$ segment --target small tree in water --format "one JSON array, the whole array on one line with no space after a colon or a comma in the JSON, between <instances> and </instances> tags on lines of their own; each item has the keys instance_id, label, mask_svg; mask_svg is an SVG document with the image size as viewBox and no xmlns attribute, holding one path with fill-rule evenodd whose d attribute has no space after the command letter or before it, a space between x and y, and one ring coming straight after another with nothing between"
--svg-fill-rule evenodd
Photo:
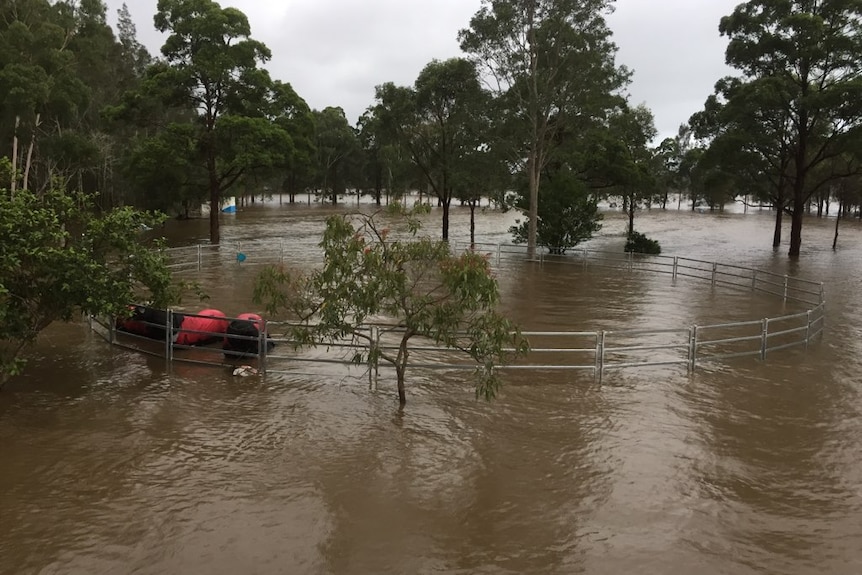
<instances>
[{"instance_id":1,"label":"small tree in water","mask_svg":"<svg viewBox=\"0 0 862 575\"><path fill-rule=\"evenodd\" d=\"M93 196L50 189L40 194L18 189L14 194L0 188L0 330L0 388L24 367L23 354L43 330L56 321L70 321L82 314L121 316L128 313L129 302L147 300L158 308L177 302L186 286L172 279L166 255L160 248L164 242L143 242L141 236L142 229L154 227L163 221L164 216L139 212L128 207L97 215Z\"/></svg>"},{"instance_id":2,"label":"small tree in water","mask_svg":"<svg viewBox=\"0 0 862 575\"><path fill-rule=\"evenodd\" d=\"M254 298L272 315L287 311L301 319L291 333L298 345L330 344L347 340L367 346L368 352L354 355L355 363L367 362L371 366L382 360L393 365L396 371L399 402L402 407L406 403L405 378L410 356L410 341L417 336L427 338L441 346L462 352L476 362L476 394L489 400L495 397L501 383L495 368L513 356L527 351L527 343L513 323L498 312L499 290L486 256L472 252L452 255L447 243L416 236L420 226L417 213L428 208L418 207L409 212L396 205L386 211L404 218L408 234L403 240L390 238L391 231L379 222L379 213L330 216L320 245L323 249L323 267L306 275L292 273L282 267L267 267L256 279ZM380 327L381 335L393 334L400 338L396 350L380 349L372 338L369 328L384 321L389 323Z\"/></svg>"}]
</instances>

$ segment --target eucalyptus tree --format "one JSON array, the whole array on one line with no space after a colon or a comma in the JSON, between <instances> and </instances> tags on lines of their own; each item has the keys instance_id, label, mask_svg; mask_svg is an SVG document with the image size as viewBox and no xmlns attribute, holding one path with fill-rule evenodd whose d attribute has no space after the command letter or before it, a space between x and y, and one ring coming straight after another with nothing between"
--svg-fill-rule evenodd
<instances>
[{"instance_id":1,"label":"eucalyptus tree","mask_svg":"<svg viewBox=\"0 0 862 575\"><path fill-rule=\"evenodd\" d=\"M649 145L657 134L652 113L643 104L632 108L625 108L610 118L610 134L615 145L611 147L611 169L608 176L621 197L628 216L628 224L627 235L631 237L634 233L634 216L642 203L650 203L658 191L654 155Z\"/></svg>"},{"instance_id":2,"label":"eucalyptus tree","mask_svg":"<svg viewBox=\"0 0 862 575\"><path fill-rule=\"evenodd\" d=\"M382 205L382 197L385 186L387 167L385 163L383 150L384 145L381 139L380 120L373 114L373 109L368 109L359 119L357 123L357 135L362 153L362 166L359 186L372 192L376 206Z\"/></svg>"},{"instance_id":3,"label":"eucalyptus tree","mask_svg":"<svg viewBox=\"0 0 862 575\"><path fill-rule=\"evenodd\" d=\"M543 178L545 182L543 192L539 198L537 213L537 245L546 247L553 254L565 254L567 250L592 237L594 233L601 229L601 215L598 211L598 197L586 179L569 165L552 162L544 169ZM513 235L514 243L526 243L528 235L528 223L517 219L515 223L509 230ZM523 212L527 211L527 194L517 194L514 201L514 206ZM516 188L527 186L519 182Z\"/></svg>"},{"instance_id":4,"label":"eucalyptus tree","mask_svg":"<svg viewBox=\"0 0 862 575\"><path fill-rule=\"evenodd\" d=\"M487 105L487 97L481 86L474 63L462 58L453 58L443 61L435 60L427 64L419 74L413 87L399 87L389 83L377 87L375 113L382 123L383 129L393 136L408 152L427 185L437 198L442 210L442 237L445 242L449 236L449 216L452 199L456 196L457 174L464 172L464 163L469 162L473 153L485 143L481 119Z\"/></svg>"},{"instance_id":5,"label":"eucalyptus tree","mask_svg":"<svg viewBox=\"0 0 862 575\"><path fill-rule=\"evenodd\" d=\"M19 187L44 189L52 178L51 167L48 163L37 182L31 182L33 167L40 159L38 149L43 136L57 134L69 126L77 109L85 105L89 96L89 89L79 77L76 53L69 47L70 39L74 37L76 24L71 6L63 1L53 5L46 0L22 0L0 4L0 132L3 136L2 151L10 156L14 168L9 191L14 194Z\"/></svg>"},{"instance_id":6,"label":"eucalyptus tree","mask_svg":"<svg viewBox=\"0 0 862 575\"><path fill-rule=\"evenodd\" d=\"M397 134L388 130L379 114L377 106L370 106L358 121L358 136L364 159L362 179L366 188L372 190L377 205L383 204L383 191L385 190L387 205L391 199L399 200L404 195L414 179L415 166L411 162L408 152Z\"/></svg>"},{"instance_id":7,"label":"eucalyptus tree","mask_svg":"<svg viewBox=\"0 0 862 575\"><path fill-rule=\"evenodd\" d=\"M681 187L680 166L682 154L681 153L680 143L677 138L667 137L654 149L654 153L658 169L658 182L660 195L660 199L662 210L667 209L667 204L671 193L676 192L681 198Z\"/></svg>"},{"instance_id":8,"label":"eucalyptus tree","mask_svg":"<svg viewBox=\"0 0 862 575\"><path fill-rule=\"evenodd\" d=\"M416 339L423 339L470 359L475 367L475 394L489 400L495 397L502 383L498 367L528 352L529 344L516 325L501 313L499 288L486 256L469 250L454 255L446 242L424 237L415 237L420 228L419 216L428 206L420 206L408 211L398 204L391 204L385 213L338 215L328 217L322 239L323 259L321 267L306 274L278 267L265 267L255 281L254 299L272 314L288 314L292 322L290 337L299 346L349 344L352 362L374 369L380 361L394 366L400 408L406 404L406 377ZM395 345L379 345L390 340Z\"/></svg>"},{"instance_id":9,"label":"eucalyptus tree","mask_svg":"<svg viewBox=\"0 0 862 575\"><path fill-rule=\"evenodd\" d=\"M746 195L750 192L761 202L767 202L774 206L775 212L773 247L781 245L783 219L786 213L792 213L792 208L788 205L791 197L790 182L790 169L793 159L790 153L789 127L791 122L789 110L774 107L768 100L771 96L769 89L755 83L746 83L737 78L724 78L716 84L717 93L708 98L703 111L694 114L689 121L695 135L706 142L705 159L715 168L721 168L728 172L743 174L746 180L754 188L742 190ZM732 106L729 102L748 103L744 105Z\"/></svg>"},{"instance_id":10,"label":"eucalyptus tree","mask_svg":"<svg viewBox=\"0 0 862 575\"><path fill-rule=\"evenodd\" d=\"M317 186L322 197L329 199L333 205L338 204L338 195L345 193L350 186L353 176L351 172L352 162L359 154L360 146L356 133L347 120L344 110L339 107L328 107L322 110L313 112L316 159Z\"/></svg>"},{"instance_id":11,"label":"eucalyptus tree","mask_svg":"<svg viewBox=\"0 0 862 575\"><path fill-rule=\"evenodd\" d=\"M488 144L482 144L474 149L468 150L457 164L453 172L453 190L455 198L470 209L470 218L469 229L471 246L475 244L476 212L481 203L482 198L498 199L498 204L502 203L506 190L512 189L512 176L505 158L501 158L498 149ZM487 124L489 118L484 118Z\"/></svg>"},{"instance_id":12,"label":"eucalyptus tree","mask_svg":"<svg viewBox=\"0 0 862 575\"><path fill-rule=\"evenodd\" d=\"M276 80L272 89L272 115L276 124L290 136L292 144L291 153L284 156L283 163L273 168L276 174L281 174L279 190L287 192L291 203L295 201L297 194L313 185L316 153L314 115L305 100L299 96L290 84Z\"/></svg>"},{"instance_id":13,"label":"eucalyptus tree","mask_svg":"<svg viewBox=\"0 0 862 575\"><path fill-rule=\"evenodd\" d=\"M267 72L259 66L269 60L271 53L265 45L251 38L251 31L246 15L236 8L223 7L211 0L159 0L154 22L157 30L168 35L161 51L167 65L157 65L153 80L168 97L170 104L194 111L196 132L196 157L189 159L201 166L205 174L202 184L207 191L210 208L210 241L215 244L220 240L219 218L221 201L225 192L250 170L269 167L280 163L293 146L290 137L268 114L271 99L272 82Z\"/></svg>"},{"instance_id":14,"label":"eucalyptus tree","mask_svg":"<svg viewBox=\"0 0 862 575\"><path fill-rule=\"evenodd\" d=\"M127 4L124 2L121 7L117 12L117 38L120 44L120 57L125 69L132 70L136 77L142 77L147 67L152 61L152 57L146 47L141 44L137 37L137 28Z\"/></svg>"},{"instance_id":15,"label":"eucalyptus tree","mask_svg":"<svg viewBox=\"0 0 862 575\"><path fill-rule=\"evenodd\" d=\"M481 66L486 80L504 104L501 122L507 125L510 161L518 163L527 175L528 203L527 245L530 256L535 254L538 222L539 194L543 171L560 141L559 133L569 130L583 130L619 104L616 96L629 81L629 72L615 64L616 47L604 17L612 11L612 0L483 0L483 5L471 20L470 27L459 34L462 49Z\"/></svg>"},{"instance_id":16,"label":"eucalyptus tree","mask_svg":"<svg viewBox=\"0 0 862 575\"><path fill-rule=\"evenodd\" d=\"M751 141L752 157L770 174L778 211L784 207L791 217L790 257L799 257L802 243L803 216L811 196L835 179L847 175L816 171L817 167L858 145L862 118L862 0L750 0L737 6L733 13L721 19L719 31L729 39L725 61L740 72L740 77L723 80L717 84L716 94L707 105L712 106L717 138L730 133L741 142Z\"/></svg>"}]
</instances>

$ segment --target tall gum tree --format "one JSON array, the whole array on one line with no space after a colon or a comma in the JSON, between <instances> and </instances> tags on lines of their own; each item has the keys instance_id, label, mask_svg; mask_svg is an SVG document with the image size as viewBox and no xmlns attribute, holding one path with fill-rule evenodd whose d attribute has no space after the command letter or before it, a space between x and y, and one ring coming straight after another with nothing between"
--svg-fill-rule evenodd
<instances>
[{"instance_id":1,"label":"tall gum tree","mask_svg":"<svg viewBox=\"0 0 862 575\"><path fill-rule=\"evenodd\" d=\"M414 160L438 199L442 208L442 239L447 242L449 235L449 216L451 203L458 183L458 174L464 171L463 162L470 161L475 152L483 142L478 138L479 119L485 103L485 99L474 63L462 58L454 58L443 61L432 61L423 68L415 83L415 99L419 122L414 143Z\"/></svg>"},{"instance_id":2,"label":"tall gum tree","mask_svg":"<svg viewBox=\"0 0 862 575\"><path fill-rule=\"evenodd\" d=\"M163 68L161 81L176 88L173 95L178 104L190 106L196 110L200 126L199 141L210 204L210 242L216 245L220 240L219 217L223 192L236 182L254 162L270 163L266 157L285 135L268 121L261 110L263 99L271 88L271 82L267 73L257 66L269 60L271 53L265 45L250 38L250 25L244 13L232 7L223 8L211 0L159 0L154 22L157 30L169 35L161 51L169 66Z\"/></svg>"},{"instance_id":3,"label":"tall gum tree","mask_svg":"<svg viewBox=\"0 0 862 575\"><path fill-rule=\"evenodd\" d=\"M726 130L746 134L753 142L769 135L771 142L760 142L760 160L771 168L780 210L783 202L791 218L789 257L800 256L804 213L810 198L830 183L847 175L817 168L858 145L862 119L862 0L751 0L737 6L731 15L722 18L719 29L729 40L725 61L741 73L739 79L724 79L717 86L718 125Z\"/></svg>"},{"instance_id":4,"label":"tall gum tree","mask_svg":"<svg viewBox=\"0 0 862 575\"><path fill-rule=\"evenodd\" d=\"M652 113L644 104L630 108L625 108L610 118L609 128L605 134L596 138L595 147L599 158L597 171L600 178L614 189L614 194L622 198L628 221L627 236L632 237L634 233L634 220L636 211L641 203L652 200L657 191L655 157L649 145L657 134Z\"/></svg>"},{"instance_id":5,"label":"tall gum tree","mask_svg":"<svg viewBox=\"0 0 862 575\"><path fill-rule=\"evenodd\" d=\"M50 172L36 181L33 167L41 158L39 147L45 135L55 135L69 126L77 109L84 106L89 96L89 89L79 77L77 57L71 46L76 30L75 14L68 3L51 4L45 0L19 0L0 3L0 120L1 154L10 156L15 170L10 183L10 193L14 194L18 188L44 189L52 179Z\"/></svg>"},{"instance_id":6,"label":"tall gum tree","mask_svg":"<svg viewBox=\"0 0 862 575\"><path fill-rule=\"evenodd\" d=\"M481 117L487 105L487 94L483 91L474 62L461 58L452 58L444 61L434 60L426 65L417 77L413 88L396 86L390 83L377 87L375 113L386 130L408 150L410 157L442 208L442 240L448 240L450 206L459 184L458 177L466 168L463 164L470 161L477 149L484 143L479 133L482 129Z\"/></svg>"},{"instance_id":7,"label":"tall gum tree","mask_svg":"<svg viewBox=\"0 0 862 575\"><path fill-rule=\"evenodd\" d=\"M327 107L320 111L313 111L315 144L317 165L318 184L321 197L329 199L334 206L338 203L338 196L348 189L350 182L349 166L351 158L359 154L360 146L356 133L350 125L342 108L338 107Z\"/></svg>"},{"instance_id":8,"label":"tall gum tree","mask_svg":"<svg viewBox=\"0 0 862 575\"><path fill-rule=\"evenodd\" d=\"M458 34L462 50L471 55L483 71L486 81L503 101L504 117L511 143L510 158L523 166L527 174L529 195L528 252L530 257L535 256L539 193L542 172L551 156L560 131L578 128L616 105L613 96L625 87L629 78L628 70L615 64L616 47L604 17L612 11L612 0L483 0L483 5L471 20L469 27Z\"/></svg>"}]
</instances>

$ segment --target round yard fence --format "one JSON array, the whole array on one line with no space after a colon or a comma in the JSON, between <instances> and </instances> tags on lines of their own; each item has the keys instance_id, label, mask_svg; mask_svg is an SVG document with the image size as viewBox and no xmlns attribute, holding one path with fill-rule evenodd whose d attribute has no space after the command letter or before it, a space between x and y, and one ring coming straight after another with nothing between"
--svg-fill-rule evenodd
<instances>
[{"instance_id":1,"label":"round yard fence","mask_svg":"<svg viewBox=\"0 0 862 575\"><path fill-rule=\"evenodd\" d=\"M588 373L599 381L614 371L673 365L693 372L699 365L744 357L766 358L775 351L809 345L824 329L824 293L822 283L743 266L672 256L653 256L578 248L564 255L541 254L529 261L525 246L509 244L478 244L462 246L452 245L453 250L473 249L489 254L492 265L515 264L579 266L667 276L671 285L693 281L711 290L741 290L764 294L785 304L786 314L719 323L681 325L674 327L580 331L530 331L530 325L522 326L530 345L529 353L512 364L500 366L501 370L550 370ZM190 330L211 343L204 345L177 344L179 332L190 332L171 321L173 310L166 310L166 317L156 326L165 337L161 340L118 331L114 321L91 317L91 328L111 344L164 358L169 361L235 367L254 358L258 372L273 374L323 373L367 377L370 385L376 387L378 370L389 366L357 363L358 354L367 359L368 345L351 339L331 345L296 349L286 322L262 319L258 336L232 336L238 340L251 340L256 354L236 353L222 348L223 334ZM316 245L289 243L276 240L236 243L167 249L174 273L186 276L205 270L283 263L306 268L320 262L320 250ZM448 370L477 368L464 357L428 342L417 341L412 347L410 369ZM368 326L366 334L376 347L395 349L399 338L397 326L383 324ZM200 316L183 312L184 317Z\"/></svg>"}]
</instances>

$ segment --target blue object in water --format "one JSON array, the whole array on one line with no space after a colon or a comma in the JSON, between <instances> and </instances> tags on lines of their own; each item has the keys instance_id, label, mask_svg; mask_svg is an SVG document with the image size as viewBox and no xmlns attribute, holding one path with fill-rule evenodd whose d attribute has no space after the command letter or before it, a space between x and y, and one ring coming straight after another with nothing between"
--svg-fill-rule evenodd
<instances>
[{"instance_id":1,"label":"blue object in water","mask_svg":"<svg viewBox=\"0 0 862 575\"><path fill-rule=\"evenodd\" d=\"M235 205L230 205L225 207L220 210L224 213L236 213L237 209Z\"/></svg>"},{"instance_id":2,"label":"blue object in water","mask_svg":"<svg viewBox=\"0 0 862 575\"><path fill-rule=\"evenodd\" d=\"M236 257L237 261L237 262L241 263L245 261L246 260L246 256L244 253L240 252L238 252Z\"/></svg>"}]
</instances>

